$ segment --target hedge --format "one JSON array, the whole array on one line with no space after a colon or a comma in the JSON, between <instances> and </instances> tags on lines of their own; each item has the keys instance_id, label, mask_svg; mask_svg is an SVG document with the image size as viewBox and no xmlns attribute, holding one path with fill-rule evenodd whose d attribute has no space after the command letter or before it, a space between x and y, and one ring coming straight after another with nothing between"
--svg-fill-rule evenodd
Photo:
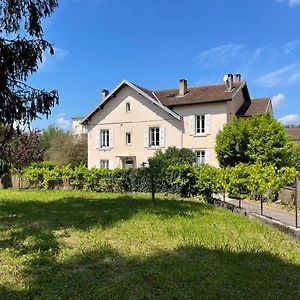
<instances>
[{"instance_id":1,"label":"hedge","mask_svg":"<svg viewBox=\"0 0 300 300\"><path fill-rule=\"evenodd\" d=\"M273 166L264 166L261 164L250 165L240 164L234 167L222 168L217 168L207 165L194 166L183 164L181 165L169 166L161 172L162 176L156 176L155 181L155 191L162 193L172 193L187 197L201 194L208 197L215 193L227 193L233 197L238 198L252 197L254 198L265 197L274 198L283 187L292 182L297 174L296 169L286 167L279 169ZM146 193L151 192L151 171L149 167L142 167L134 169L116 169L112 170L95 168L89 169L85 166L80 166L73 168L69 166L58 167L51 163L43 162L45 163L35 163L23 170L23 176L30 180L32 188L38 188L49 189L67 187L72 189L81 190L103 192L139 192Z\"/></svg>"}]
</instances>

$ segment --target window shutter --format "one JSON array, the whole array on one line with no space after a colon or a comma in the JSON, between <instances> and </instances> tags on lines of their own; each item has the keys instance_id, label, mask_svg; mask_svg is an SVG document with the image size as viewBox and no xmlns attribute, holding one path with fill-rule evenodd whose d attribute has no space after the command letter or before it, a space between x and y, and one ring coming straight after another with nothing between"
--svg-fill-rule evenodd
<instances>
[{"instance_id":1,"label":"window shutter","mask_svg":"<svg viewBox=\"0 0 300 300\"><path fill-rule=\"evenodd\" d=\"M147 148L149 147L149 129L148 127L144 129L144 147Z\"/></svg>"},{"instance_id":2,"label":"window shutter","mask_svg":"<svg viewBox=\"0 0 300 300\"><path fill-rule=\"evenodd\" d=\"M190 135L194 135L195 133L195 115L191 115L190 118L190 122L189 120L190 124L189 124L190 126Z\"/></svg>"},{"instance_id":3,"label":"window shutter","mask_svg":"<svg viewBox=\"0 0 300 300\"><path fill-rule=\"evenodd\" d=\"M205 117L205 132L206 134L210 134L211 132L211 116L210 114L206 114Z\"/></svg>"},{"instance_id":4,"label":"window shutter","mask_svg":"<svg viewBox=\"0 0 300 300\"><path fill-rule=\"evenodd\" d=\"M159 132L160 130L159 134L160 132L160 140L159 144L161 148L164 148L165 146L165 127L160 127Z\"/></svg>"},{"instance_id":5,"label":"window shutter","mask_svg":"<svg viewBox=\"0 0 300 300\"><path fill-rule=\"evenodd\" d=\"M110 170L113 169L113 161L111 160L109 160L109 168Z\"/></svg>"},{"instance_id":6,"label":"window shutter","mask_svg":"<svg viewBox=\"0 0 300 300\"><path fill-rule=\"evenodd\" d=\"M96 136L96 149L100 149L100 131L97 131Z\"/></svg>"},{"instance_id":7,"label":"window shutter","mask_svg":"<svg viewBox=\"0 0 300 300\"><path fill-rule=\"evenodd\" d=\"M111 128L109 131L109 148L113 148L114 147L113 142L114 142L113 135L113 131Z\"/></svg>"},{"instance_id":8,"label":"window shutter","mask_svg":"<svg viewBox=\"0 0 300 300\"><path fill-rule=\"evenodd\" d=\"M205 163L208 164L210 163L210 158L211 154L210 156L211 152L210 154L211 151L207 149L205 151Z\"/></svg>"},{"instance_id":9,"label":"window shutter","mask_svg":"<svg viewBox=\"0 0 300 300\"><path fill-rule=\"evenodd\" d=\"M96 163L96 168L100 168L100 160L97 160Z\"/></svg>"}]
</instances>

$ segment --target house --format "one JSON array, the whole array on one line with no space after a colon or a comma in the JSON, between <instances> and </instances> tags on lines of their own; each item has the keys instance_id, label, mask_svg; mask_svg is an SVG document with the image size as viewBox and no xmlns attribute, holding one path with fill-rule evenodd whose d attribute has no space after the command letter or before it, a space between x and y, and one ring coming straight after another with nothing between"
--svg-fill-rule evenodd
<instances>
[{"instance_id":1,"label":"house","mask_svg":"<svg viewBox=\"0 0 300 300\"><path fill-rule=\"evenodd\" d=\"M86 128L85 127L82 123L85 118L80 116L78 117L72 117L72 126L71 133L76 136L81 136L87 134Z\"/></svg>"},{"instance_id":2,"label":"house","mask_svg":"<svg viewBox=\"0 0 300 300\"><path fill-rule=\"evenodd\" d=\"M217 167L218 163L214 149L217 134L229 120L235 116L246 117L256 114L272 113L271 98L251 99L249 93L246 82L241 80L241 76L229 74L224 77L224 84L219 84L193 87L189 87L185 79L179 80L179 86L175 89L153 91L124 80L112 91L102 90L102 101L83 121L88 134L88 167L122 168L137 167L147 163L148 159L159 149L164 149L171 146L190 148L195 151L198 163L208 163Z\"/></svg>"},{"instance_id":3,"label":"house","mask_svg":"<svg viewBox=\"0 0 300 300\"><path fill-rule=\"evenodd\" d=\"M295 142L300 141L300 127L291 127L289 128L285 128L286 132L286 133L290 135L293 142Z\"/></svg>"}]
</instances>

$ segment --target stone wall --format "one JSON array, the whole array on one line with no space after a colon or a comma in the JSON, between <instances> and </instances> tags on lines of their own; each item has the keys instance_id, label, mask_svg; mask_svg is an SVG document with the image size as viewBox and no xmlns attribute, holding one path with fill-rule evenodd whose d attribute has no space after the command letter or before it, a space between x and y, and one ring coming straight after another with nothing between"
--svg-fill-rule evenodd
<instances>
[{"instance_id":1,"label":"stone wall","mask_svg":"<svg viewBox=\"0 0 300 300\"><path fill-rule=\"evenodd\" d=\"M295 188L289 187L284 187L279 194L278 199L281 203L291 205L291 204L295 204Z\"/></svg>"}]
</instances>

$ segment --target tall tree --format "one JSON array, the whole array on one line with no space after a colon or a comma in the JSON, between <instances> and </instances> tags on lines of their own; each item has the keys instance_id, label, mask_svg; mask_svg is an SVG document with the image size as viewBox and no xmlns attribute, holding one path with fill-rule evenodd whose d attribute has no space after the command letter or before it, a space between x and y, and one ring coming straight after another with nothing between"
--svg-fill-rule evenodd
<instances>
[{"instance_id":1,"label":"tall tree","mask_svg":"<svg viewBox=\"0 0 300 300\"><path fill-rule=\"evenodd\" d=\"M58 5L57 0L1 0L0 3L0 123L5 124L12 132L13 125L22 123L27 124L41 115L49 116L52 107L58 103L59 98L56 90L48 91L35 89L26 83L28 76L38 70L38 64L42 59L42 55L45 50L49 50L51 54L55 54L52 45L44 39L42 24L42 19L50 16Z\"/></svg>"},{"instance_id":2,"label":"tall tree","mask_svg":"<svg viewBox=\"0 0 300 300\"><path fill-rule=\"evenodd\" d=\"M235 118L225 125L222 131L219 132L216 139L216 149L217 157L221 166L234 166L240 163L248 164L253 163L271 164L277 167L290 166L294 164L294 146L290 138L286 133L284 127L276 120L272 116L268 115L261 116L256 115L248 119Z\"/></svg>"}]
</instances>

